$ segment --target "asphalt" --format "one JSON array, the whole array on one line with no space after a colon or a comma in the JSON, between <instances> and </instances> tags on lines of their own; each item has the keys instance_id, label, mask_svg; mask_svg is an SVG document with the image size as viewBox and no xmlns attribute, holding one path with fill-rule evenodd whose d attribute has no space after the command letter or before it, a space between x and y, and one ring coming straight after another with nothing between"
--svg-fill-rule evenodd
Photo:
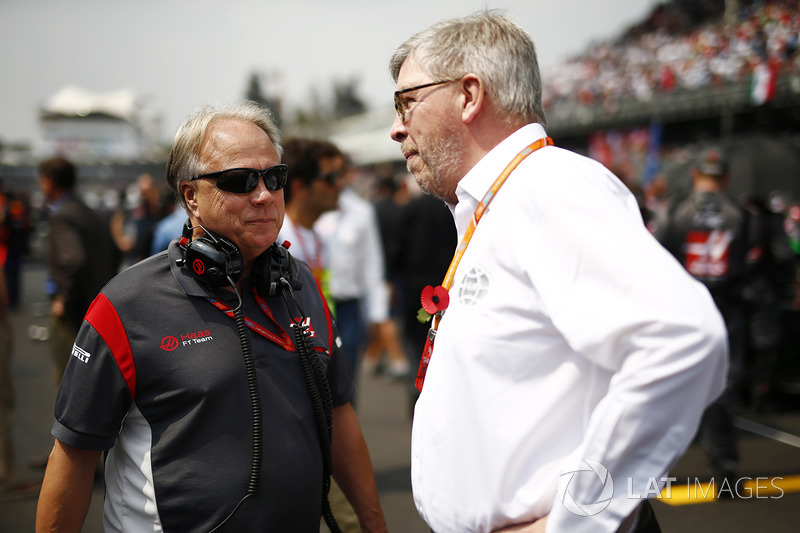
<instances>
[{"instance_id":1,"label":"asphalt","mask_svg":"<svg viewBox=\"0 0 800 533\"><path fill-rule=\"evenodd\" d=\"M27 459L46 455L53 444L49 432L53 417L53 405L56 393L47 341L41 339L48 325L47 306L44 295L44 270L41 264L31 263L23 271L23 297L20 309L11 312L15 333L14 373L16 400L15 443L20 472L24 480L32 482L42 481L43 470L30 467ZM359 376L358 414L369 447L381 500L390 531L402 533L430 533L428 528L415 511L411 493L410 460L411 409L407 383L388 380L382 376L363 373ZM797 531L800 491L799 487L755 495L755 490L747 497L722 500L695 498L688 502L660 496L651 500L663 532L701 532ZM776 412L766 414L743 412L740 421L741 430L740 445L742 460L741 476L753 478L779 477L800 482L800 465L800 401L793 396L782 402ZM34 530L37 494L17 496L0 495L0 533L30 532ZM699 446L693 444L670 474L675 480L673 487L705 481L707 475L705 458ZM97 533L102 531L101 511L103 496L102 480L95 483L92 503L83 532ZM753 430L770 436L758 435Z\"/></svg>"}]
</instances>

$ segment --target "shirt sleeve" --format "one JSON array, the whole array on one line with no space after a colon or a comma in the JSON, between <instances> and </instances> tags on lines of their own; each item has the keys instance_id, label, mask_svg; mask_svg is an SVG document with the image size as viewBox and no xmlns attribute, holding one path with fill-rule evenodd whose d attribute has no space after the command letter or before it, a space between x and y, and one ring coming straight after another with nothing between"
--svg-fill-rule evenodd
<instances>
[{"instance_id":1,"label":"shirt sleeve","mask_svg":"<svg viewBox=\"0 0 800 533\"><path fill-rule=\"evenodd\" d=\"M126 352L127 337L114 309L101 293L92 305L78 334L57 395L55 410L55 420L51 433L58 440L73 447L96 450L106 450L112 447L133 399L135 376L129 345Z\"/></svg>"},{"instance_id":2,"label":"shirt sleeve","mask_svg":"<svg viewBox=\"0 0 800 533\"><path fill-rule=\"evenodd\" d=\"M364 207L366 221L364 225L363 248L364 252L363 271L367 318L370 324L381 323L388 319L389 298L387 286L385 282L385 271L383 247L380 236L378 222L374 207L367 202Z\"/></svg>"},{"instance_id":3,"label":"shirt sleeve","mask_svg":"<svg viewBox=\"0 0 800 533\"><path fill-rule=\"evenodd\" d=\"M352 370L345 354L338 345L339 334L334 321L332 321L334 343L331 349L331 358L328 367L328 381L331 388L333 404L334 408L351 401L355 394L356 389L352 374Z\"/></svg>"},{"instance_id":4,"label":"shirt sleeve","mask_svg":"<svg viewBox=\"0 0 800 533\"><path fill-rule=\"evenodd\" d=\"M547 531L593 532L616 531L621 521L635 509L640 499L628 495L645 494L650 478L664 476L691 442L705 409L723 390L727 361L725 326L707 290L693 280L644 227L635 201L618 179L599 165L588 161L565 168L564 174L546 178L554 180L545 194L531 200L527 212L533 223L512 231L525 232L524 238L535 241L530 250L548 250L547 256L524 256L532 284L540 294L554 324L573 350L613 375L606 394L588 415L583 440L564 463L561 474L586 470L586 459L603 465L613 481L613 492L606 508L591 516L580 516L555 501L548 520ZM602 502L609 494L589 476L574 476L568 488L575 502Z\"/></svg>"}]
</instances>

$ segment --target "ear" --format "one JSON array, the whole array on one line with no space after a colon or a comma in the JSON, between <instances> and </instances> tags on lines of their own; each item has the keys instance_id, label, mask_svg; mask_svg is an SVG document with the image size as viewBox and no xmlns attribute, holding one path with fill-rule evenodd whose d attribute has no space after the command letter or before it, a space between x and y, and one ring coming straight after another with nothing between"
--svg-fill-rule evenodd
<instances>
[{"instance_id":1,"label":"ear","mask_svg":"<svg viewBox=\"0 0 800 533\"><path fill-rule=\"evenodd\" d=\"M460 83L460 88L462 100L462 121L467 124L473 121L480 113L485 105L485 86L481 79L475 74L470 73L464 76Z\"/></svg>"},{"instance_id":2,"label":"ear","mask_svg":"<svg viewBox=\"0 0 800 533\"><path fill-rule=\"evenodd\" d=\"M198 218L198 193L195 182L185 180L180 182L179 186L180 192L183 196L186 202L189 212L194 218Z\"/></svg>"}]
</instances>

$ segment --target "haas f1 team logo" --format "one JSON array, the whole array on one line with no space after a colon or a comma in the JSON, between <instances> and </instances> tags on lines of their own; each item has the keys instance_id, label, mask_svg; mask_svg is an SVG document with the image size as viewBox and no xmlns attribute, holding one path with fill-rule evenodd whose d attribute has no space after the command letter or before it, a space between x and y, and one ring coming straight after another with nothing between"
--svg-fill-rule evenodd
<instances>
[{"instance_id":1,"label":"haas f1 team logo","mask_svg":"<svg viewBox=\"0 0 800 533\"><path fill-rule=\"evenodd\" d=\"M710 280L717 279L724 279L730 272L730 246L733 239L733 232L729 230L715 230L711 231L693 230L687 233L685 253L685 266L688 272L697 278Z\"/></svg>"},{"instance_id":2,"label":"haas f1 team logo","mask_svg":"<svg viewBox=\"0 0 800 533\"><path fill-rule=\"evenodd\" d=\"M200 275L204 274L205 270L205 264L199 259L195 259L192 263L192 267L194 271L197 275Z\"/></svg>"},{"instance_id":3,"label":"haas f1 team logo","mask_svg":"<svg viewBox=\"0 0 800 533\"><path fill-rule=\"evenodd\" d=\"M173 351L180 346L188 346L207 342L213 340L210 330L205 330L203 331L189 332L180 334L180 338L173 336L166 336L161 341L160 348L165 351Z\"/></svg>"},{"instance_id":4,"label":"haas f1 team logo","mask_svg":"<svg viewBox=\"0 0 800 533\"><path fill-rule=\"evenodd\" d=\"M173 336L167 336L162 339L161 343L160 348L166 351L174 351L178 347L179 343L178 339Z\"/></svg>"}]
</instances>

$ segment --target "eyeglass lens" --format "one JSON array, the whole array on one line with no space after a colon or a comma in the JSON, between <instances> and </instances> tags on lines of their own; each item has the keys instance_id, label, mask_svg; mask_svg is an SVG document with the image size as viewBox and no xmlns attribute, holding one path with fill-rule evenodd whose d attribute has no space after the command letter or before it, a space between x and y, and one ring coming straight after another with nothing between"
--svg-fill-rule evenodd
<instances>
[{"instance_id":1,"label":"eyeglass lens","mask_svg":"<svg viewBox=\"0 0 800 533\"><path fill-rule=\"evenodd\" d=\"M216 184L219 189L229 192L238 193L248 193L254 190L258 185L258 181L263 177L266 188L270 191L275 191L284 187L286 182L287 170L286 165L277 165L263 170L251 169L233 169L220 173L216 180Z\"/></svg>"}]
</instances>

